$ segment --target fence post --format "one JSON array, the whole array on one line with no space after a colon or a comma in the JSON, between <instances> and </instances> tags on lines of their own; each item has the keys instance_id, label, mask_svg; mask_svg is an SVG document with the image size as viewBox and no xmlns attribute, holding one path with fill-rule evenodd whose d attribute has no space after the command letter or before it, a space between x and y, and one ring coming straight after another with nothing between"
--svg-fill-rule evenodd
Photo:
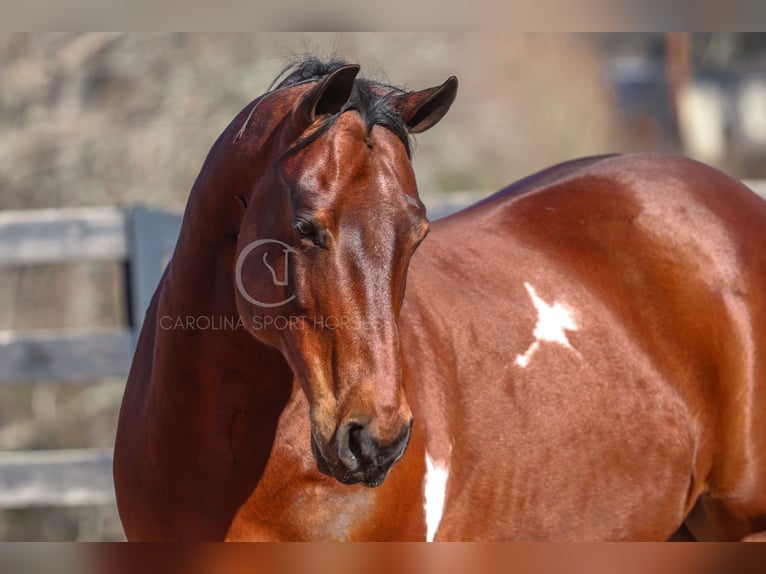
<instances>
[{"instance_id":1,"label":"fence post","mask_svg":"<svg viewBox=\"0 0 766 574\"><path fill-rule=\"evenodd\" d=\"M130 297L128 302L131 327L137 340L144 317L165 267L173 252L181 226L182 218L181 214L138 206L129 211L127 228L128 245L127 273Z\"/></svg>"}]
</instances>

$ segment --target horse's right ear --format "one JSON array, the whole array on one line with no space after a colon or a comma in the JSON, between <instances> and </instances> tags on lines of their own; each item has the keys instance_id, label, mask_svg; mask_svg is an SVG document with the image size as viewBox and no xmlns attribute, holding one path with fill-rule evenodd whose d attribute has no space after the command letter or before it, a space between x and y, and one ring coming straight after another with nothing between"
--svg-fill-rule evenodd
<instances>
[{"instance_id":1,"label":"horse's right ear","mask_svg":"<svg viewBox=\"0 0 766 574\"><path fill-rule=\"evenodd\" d=\"M335 70L321 80L302 97L298 104L296 111L297 116L307 125L313 123L316 118L320 116L339 112L350 98L353 88L355 79L360 69L360 65L346 65Z\"/></svg>"}]
</instances>

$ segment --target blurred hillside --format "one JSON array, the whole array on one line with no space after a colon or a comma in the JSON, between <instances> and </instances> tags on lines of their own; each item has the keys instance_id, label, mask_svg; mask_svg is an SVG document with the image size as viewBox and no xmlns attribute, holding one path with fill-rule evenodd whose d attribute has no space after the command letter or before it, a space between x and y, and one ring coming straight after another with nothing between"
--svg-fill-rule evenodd
<instances>
[{"instance_id":1,"label":"blurred hillside","mask_svg":"<svg viewBox=\"0 0 766 574\"><path fill-rule=\"evenodd\" d=\"M212 142L241 108L264 91L291 55L307 51L325 55L336 54L362 64L362 74L417 89L440 83L449 75L458 75L461 85L457 101L442 125L420 137L415 162L421 189L430 192L470 189L494 190L542 166L579 155L626 149L630 145L617 122L601 56L594 38L588 36L359 33L333 34L261 34L245 35L178 34L174 35L70 34L0 36L0 209L137 202L182 204Z\"/></svg>"}]
</instances>

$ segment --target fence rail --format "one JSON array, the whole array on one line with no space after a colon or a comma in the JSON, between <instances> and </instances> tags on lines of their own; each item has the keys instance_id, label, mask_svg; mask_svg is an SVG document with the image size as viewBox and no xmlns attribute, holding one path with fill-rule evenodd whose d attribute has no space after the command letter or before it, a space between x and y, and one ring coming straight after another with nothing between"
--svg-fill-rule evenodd
<instances>
[{"instance_id":1,"label":"fence rail","mask_svg":"<svg viewBox=\"0 0 766 574\"><path fill-rule=\"evenodd\" d=\"M120 208L107 207L103 208L80 208L25 210L0 212L0 265L119 259L128 257L128 241L126 233L126 215Z\"/></svg>"},{"instance_id":2,"label":"fence rail","mask_svg":"<svg viewBox=\"0 0 766 574\"><path fill-rule=\"evenodd\" d=\"M756 193L762 197L766 199L766 180L744 180L743 183L752 189Z\"/></svg>"},{"instance_id":3,"label":"fence rail","mask_svg":"<svg viewBox=\"0 0 766 574\"><path fill-rule=\"evenodd\" d=\"M133 350L133 331L126 329L91 331L82 333L38 332L17 335L4 333L0 342L0 384L26 380L32 380L55 383L77 380L89 380L126 375L129 369Z\"/></svg>"},{"instance_id":4,"label":"fence rail","mask_svg":"<svg viewBox=\"0 0 766 574\"><path fill-rule=\"evenodd\" d=\"M90 260L123 260L128 276L128 300L130 324L127 328L107 331L71 332L0 332L0 384L29 380L56 382L127 375L137 332L167 257L172 251L181 223L181 213L141 208L123 209L112 207L0 212L0 265L55 263ZM45 505L60 506L114 503L110 448L17 452L0 452L0 507L13 508ZM487 195L487 193L463 192L447 198L424 198L431 219L446 216ZM766 181L746 181L747 186L766 198Z\"/></svg>"},{"instance_id":5,"label":"fence rail","mask_svg":"<svg viewBox=\"0 0 766 574\"><path fill-rule=\"evenodd\" d=\"M36 506L73 506L110 504L114 502L114 492L112 478L112 449L83 449L81 450L63 450L12 452L0 452L0 507L9 508L18 508Z\"/></svg>"}]
</instances>

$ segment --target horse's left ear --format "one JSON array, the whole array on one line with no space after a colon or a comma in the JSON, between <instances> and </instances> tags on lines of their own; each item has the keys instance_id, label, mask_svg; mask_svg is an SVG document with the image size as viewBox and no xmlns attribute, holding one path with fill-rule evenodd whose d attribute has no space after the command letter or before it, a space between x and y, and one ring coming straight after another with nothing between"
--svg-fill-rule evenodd
<instances>
[{"instance_id":1,"label":"horse's left ear","mask_svg":"<svg viewBox=\"0 0 766 574\"><path fill-rule=\"evenodd\" d=\"M458 82L456 76L452 76L439 86L392 96L393 105L404 121L410 133L420 133L430 128L442 119L452 104L457 94Z\"/></svg>"}]
</instances>

